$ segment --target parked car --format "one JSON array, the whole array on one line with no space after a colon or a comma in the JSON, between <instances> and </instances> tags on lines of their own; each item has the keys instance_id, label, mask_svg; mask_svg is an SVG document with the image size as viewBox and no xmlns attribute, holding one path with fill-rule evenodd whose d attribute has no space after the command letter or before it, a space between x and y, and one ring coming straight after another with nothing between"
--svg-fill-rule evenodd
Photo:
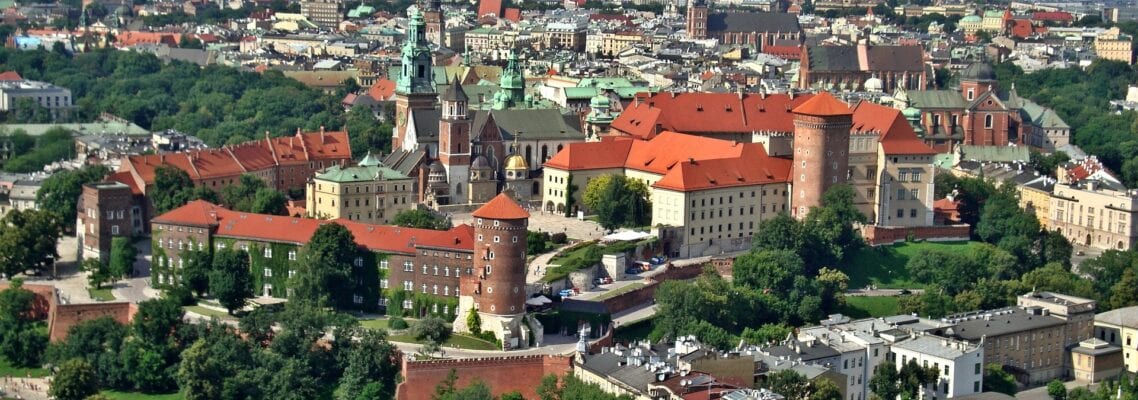
<instances>
[{"instance_id":1,"label":"parked car","mask_svg":"<svg viewBox=\"0 0 1138 400\"><path fill-rule=\"evenodd\" d=\"M569 289L564 289L559 292L560 297L564 298L571 297L574 295L574 291Z\"/></svg>"}]
</instances>

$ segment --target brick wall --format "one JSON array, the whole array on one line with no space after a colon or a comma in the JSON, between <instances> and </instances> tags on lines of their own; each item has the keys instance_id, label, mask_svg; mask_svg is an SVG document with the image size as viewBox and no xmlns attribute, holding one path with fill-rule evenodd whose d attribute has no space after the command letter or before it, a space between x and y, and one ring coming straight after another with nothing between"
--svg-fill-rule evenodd
<instances>
[{"instance_id":1,"label":"brick wall","mask_svg":"<svg viewBox=\"0 0 1138 400\"><path fill-rule=\"evenodd\" d=\"M35 296L32 308L32 317L35 319L48 319L52 309L57 305L57 299L55 295L54 287L49 285L44 285L24 283L21 288L31 291ZM0 291L10 288L10 282L0 282Z\"/></svg>"},{"instance_id":2,"label":"brick wall","mask_svg":"<svg viewBox=\"0 0 1138 400\"><path fill-rule=\"evenodd\" d=\"M137 310L137 305L127 302L117 302L113 303L63 304L57 306L49 321L49 337L51 342L56 342L65 339L71 327L83 322L109 316L121 324L129 324Z\"/></svg>"},{"instance_id":3,"label":"brick wall","mask_svg":"<svg viewBox=\"0 0 1138 400\"><path fill-rule=\"evenodd\" d=\"M954 225L915 227L899 227L869 226L863 229L863 236L868 244L874 246L890 244L905 241L912 235L914 239L920 240L943 241L960 241L969 239L969 225L965 224Z\"/></svg>"},{"instance_id":4,"label":"brick wall","mask_svg":"<svg viewBox=\"0 0 1138 400\"><path fill-rule=\"evenodd\" d=\"M526 398L533 399L538 398L535 390L543 376L551 374L563 377L571 372L571 357L542 355L453 360L412 361L405 357L402 362L401 374L403 379L397 388L396 399L403 400L429 400L434 392L436 386L444 380L452 369L457 373L458 379L455 386L460 388L468 386L477 379L486 383L495 397L513 391L518 391Z\"/></svg>"}]
</instances>

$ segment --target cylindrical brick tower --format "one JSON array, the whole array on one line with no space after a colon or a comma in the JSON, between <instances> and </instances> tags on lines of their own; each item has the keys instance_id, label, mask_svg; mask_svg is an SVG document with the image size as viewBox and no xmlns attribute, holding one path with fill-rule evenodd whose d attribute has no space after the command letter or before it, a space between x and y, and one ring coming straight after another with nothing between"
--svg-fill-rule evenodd
<instances>
[{"instance_id":1,"label":"cylindrical brick tower","mask_svg":"<svg viewBox=\"0 0 1138 400\"><path fill-rule=\"evenodd\" d=\"M826 92L821 92L794 109L794 146L791 202L792 206L792 215L798 218L804 218L811 207L820 206L823 193L833 185L846 182L849 174L848 170L849 158L849 134L852 122L852 113L848 106Z\"/></svg>"},{"instance_id":2,"label":"cylindrical brick tower","mask_svg":"<svg viewBox=\"0 0 1138 400\"><path fill-rule=\"evenodd\" d=\"M481 321L480 330L492 332L505 344L513 342L515 346L525 347L527 335L522 326L525 313L526 289L526 238L529 213L521 207L506 193L501 193L473 212L475 237L472 274L465 275L460 282L460 312L455 322L455 331L470 331L474 328L466 325L466 319L472 309L478 313Z\"/></svg>"}]
</instances>

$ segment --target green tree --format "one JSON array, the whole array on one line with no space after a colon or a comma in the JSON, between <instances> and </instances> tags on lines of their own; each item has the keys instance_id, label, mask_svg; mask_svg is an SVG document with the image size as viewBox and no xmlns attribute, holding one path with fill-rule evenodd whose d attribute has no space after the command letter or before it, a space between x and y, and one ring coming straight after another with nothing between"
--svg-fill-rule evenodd
<instances>
[{"instance_id":1,"label":"green tree","mask_svg":"<svg viewBox=\"0 0 1138 400\"><path fill-rule=\"evenodd\" d=\"M983 390L986 392L997 392L1013 396L1018 390L1018 385L1012 375L1004 370L999 364L992 363L986 365L984 369L983 380Z\"/></svg>"},{"instance_id":2,"label":"green tree","mask_svg":"<svg viewBox=\"0 0 1138 400\"><path fill-rule=\"evenodd\" d=\"M802 275L804 271L803 263L797 254L789 250L763 250L765 251L752 252L738 257L733 267L733 278L735 283L753 288L757 290L778 293L789 292L792 288L795 278Z\"/></svg>"},{"instance_id":3,"label":"green tree","mask_svg":"<svg viewBox=\"0 0 1138 400\"><path fill-rule=\"evenodd\" d=\"M782 340L786 338L794 330L790 327L782 324L765 324L757 329L752 330L750 327L745 328L741 336L743 340L750 344L760 345Z\"/></svg>"},{"instance_id":4,"label":"green tree","mask_svg":"<svg viewBox=\"0 0 1138 400\"><path fill-rule=\"evenodd\" d=\"M36 202L40 209L55 213L63 221L74 221L77 216L77 201L82 192L82 185L97 182L103 179L111 171L104 165L89 165L76 170L62 171L55 173L43 181L42 185L36 194Z\"/></svg>"},{"instance_id":5,"label":"green tree","mask_svg":"<svg viewBox=\"0 0 1138 400\"><path fill-rule=\"evenodd\" d=\"M94 368L85 360L77 358L62 363L47 393L54 398L61 400L83 400L98 393L98 384Z\"/></svg>"},{"instance_id":6,"label":"green tree","mask_svg":"<svg viewBox=\"0 0 1138 400\"><path fill-rule=\"evenodd\" d=\"M411 334L418 340L424 340L436 343L443 343L449 338L451 331L444 320L435 316L429 316L418 321L411 329Z\"/></svg>"},{"instance_id":7,"label":"green tree","mask_svg":"<svg viewBox=\"0 0 1138 400\"><path fill-rule=\"evenodd\" d=\"M373 386L381 396L372 398L392 398L398 377L398 364L394 362L397 356L396 348L388 342L384 331L362 330L358 332L359 340L352 343L351 349L347 351L347 366L340 380L340 384L336 391L336 398L343 400L353 400L357 398L357 394L363 392L366 387Z\"/></svg>"},{"instance_id":8,"label":"green tree","mask_svg":"<svg viewBox=\"0 0 1138 400\"><path fill-rule=\"evenodd\" d=\"M0 355L16 366L25 367L38 367L44 351L47 346L47 338L45 334L36 329L33 308L35 297L33 293L22 287L23 282L17 279L12 281L8 289L0 291Z\"/></svg>"},{"instance_id":9,"label":"green tree","mask_svg":"<svg viewBox=\"0 0 1138 400\"><path fill-rule=\"evenodd\" d=\"M443 216L429 210L415 208L398 212L391 222L395 225L403 227L438 230L445 230L450 229L451 225L450 221Z\"/></svg>"},{"instance_id":10,"label":"green tree","mask_svg":"<svg viewBox=\"0 0 1138 400\"><path fill-rule=\"evenodd\" d=\"M112 238L109 265L109 270L110 274L113 279L121 279L133 275L134 271L134 266L137 256L137 251L129 237L117 236Z\"/></svg>"},{"instance_id":11,"label":"green tree","mask_svg":"<svg viewBox=\"0 0 1138 400\"><path fill-rule=\"evenodd\" d=\"M295 275L291 280L294 292L289 301L304 302L325 306L347 307L351 305L353 289L351 278L352 266L359 250L352 233L345 226L335 223L321 225L314 233L310 240L302 249L302 260L299 264Z\"/></svg>"},{"instance_id":12,"label":"green tree","mask_svg":"<svg viewBox=\"0 0 1138 400\"><path fill-rule=\"evenodd\" d=\"M892 361L886 360L879 364L874 368L873 375L868 383L868 387L879 399L896 399L901 393L901 388L899 385L899 376L896 364Z\"/></svg>"},{"instance_id":13,"label":"green tree","mask_svg":"<svg viewBox=\"0 0 1138 400\"><path fill-rule=\"evenodd\" d=\"M183 326L183 310L176 302L166 299L154 299L138 303L138 310L132 322L131 326L134 338L138 340L144 345L154 348L166 348L178 328Z\"/></svg>"},{"instance_id":14,"label":"green tree","mask_svg":"<svg viewBox=\"0 0 1138 400\"><path fill-rule=\"evenodd\" d=\"M111 274L109 270L109 266L101 261L97 258L90 258L83 260L80 269L88 273L88 281L90 286L96 289L100 289L103 285L111 280Z\"/></svg>"},{"instance_id":15,"label":"green tree","mask_svg":"<svg viewBox=\"0 0 1138 400\"><path fill-rule=\"evenodd\" d=\"M10 278L18 273L31 272L52 272L53 261L58 258L57 247L61 223L59 219L54 213L36 210L11 210L0 219L0 272Z\"/></svg>"},{"instance_id":16,"label":"green tree","mask_svg":"<svg viewBox=\"0 0 1138 400\"><path fill-rule=\"evenodd\" d=\"M236 250L227 248L218 251L214 254L212 270L208 273L209 281L209 291L218 301L221 305L225 307L231 316L234 311L244 307L247 300L253 296L252 280L249 254L243 250Z\"/></svg>"},{"instance_id":17,"label":"green tree","mask_svg":"<svg viewBox=\"0 0 1138 400\"><path fill-rule=\"evenodd\" d=\"M178 383L187 400L202 400L232 398L226 395L233 391L233 386L241 384L240 373L256 367L251 347L248 341L244 340L229 328L215 326L209 338L201 338L181 353L181 361L176 372Z\"/></svg>"},{"instance_id":18,"label":"green tree","mask_svg":"<svg viewBox=\"0 0 1138 400\"><path fill-rule=\"evenodd\" d=\"M1073 251L1073 246L1059 231L1046 231L1043 235L1042 239L1043 253L1042 261L1045 263L1055 262L1067 267L1071 267L1071 259Z\"/></svg>"},{"instance_id":19,"label":"green tree","mask_svg":"<svg viewBox=\"0 0 1138 400\"><path fill-rule=\"evenodd\" d=\"M1054 400L1066 400L1068 392L1065 386L1062 381L1057 380L1053 380L1047 384L1047 392L1050 397Z\"/></svg>"},{"instance_id":20,"label":"green tree","mask_svg":"<svg viewBox=\"0 0 1138 400\"><path fill-rule=\"evenodd\" d=\"M597 216L598 223L607 230L613 230L621 226L643 226L649 223L651 209L647 187L641 181L616 175L611 175L606 178L602 177L591 180L587 185L582 199L587 207Z\"/></svg>"},{"instance_id":21,"label":"green tree","mask_svg":"<svg viewBox=\"0 0 1138 400\"><path fill-rule=\"evenodd\" d=\"M787 369L783 369L768 375L766 380L763 384L764 387L789 399L805 399L809 397L810 387L810 383L804 376L793 370Z\"/></svg>"},{"instance_id":22,"label":"green tree","mask_svg":"<svg viewBox=\"0 0 1138 400\"><path fill-rule=\"evenodd\" d=\"M1122 308L1138 304L1138 275L1135 268L1127 269L1123 274L1122 277L1111 289L1109 297L1109 306L1112 308Z\"/></svg>"},{"instance_id":23,"label":"green tree","mask_svg":"<svg viewBox=\"0 0 1138 400\"><path fill-rule=\"evenodd\" d=\"M258 192L264 189L270 190L264 180L254 175L246 173L239 176L239 183L235 185L229 185L222 188L219 194L222 201L228 208L236 211L253 212L254 204Z\"/></svg>"},{"instance_id":24,"label":"green tree","mask_svg":"<svg viewBox=\"0 0 1138 400\"><path fill-rule=\"evenodd\" d=\"M156 168L153 189L146 191L158 215L162 214L181 206L190 201L193 183L189 175L184 171L175 167L164 165Z\"/></svg>"},{"instance_id":25,"label":"green tree","mask_svg":"<svg viewBox=\"0 0 1138 400\"><path fill-rule=\"evenodd\" d=\"M921 389L931 383L935 382L941 371L929 367L921 367L914 358L903 365L898 374L900 384L901 394L903 398L917 399L920 396Z\"/></svg>"},{"instance_id":26,"label":"green tree","mask_svg":"<svg viewBox=\"0 0 1138 400\"><path fill-rule=\"evenodd\" d=\"M204 295L209 290L210 278L210 273L213 267L213 260L211 252L205 249L198 250L191 245L189 250L182 252L185 263L181 271L181 282L183 286L200 297Z\"/></svg>"},{"instance_id":27,"label":"green tree","mask_svg":"<svg viewBox=\"0 0 1138 400\"><path fill-rule=\"evenodd\" d=\"M839 387L832 381L828 379L817 379L811 382L811 386L809 400L840 400L843 398Z\"/></svg>"},{"instance_id":28,"label":"green tree","mask_svg":"<svg viewBox=\"0 0 1138 400\"><path fill-rule=\"evenodd\" d=\"M801 223L785 212L781 212L769 219L761 221L752 239L753 249L758 250L790 250L798 252L801 245L800 241L801 235Z\"/></svg>"},{"instance_id":29,"label":"green tree","mask_svg":"<svg viewBox=\"0 0 1138 400\"><path fill-rule=\"evenodd\" d=\"M553 374L549 374L542 377L541 381L535 391L540 400L559 400L560 390L557 376Z\"/></svg>"},{"instance_id":30,"label":"green tree","mask_svg":"<svg viewBox=\"0 0 1138 400\"><path fill-rule=\"evenodd\" d=\"M287 215L287 199L285 195L279 191L268 188L258 189L254 196L250 212L260 214L283 215Z\"/></svg>"}]
</instances>

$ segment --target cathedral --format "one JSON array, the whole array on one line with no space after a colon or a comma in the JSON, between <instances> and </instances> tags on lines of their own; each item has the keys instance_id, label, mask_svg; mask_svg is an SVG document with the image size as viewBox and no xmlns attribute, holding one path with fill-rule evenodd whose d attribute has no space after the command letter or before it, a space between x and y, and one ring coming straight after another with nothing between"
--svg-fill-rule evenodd
<instances>
[{"instance_id":1,"label":"cathedral","mask_svg":"<svg viewBox=\"0 0 1138 400\"><path fill-rule=\"evenodd\" d=\"M433 208L485 203L499 193L508 190L517 202L524 204L541 200L540 166L568 144L585 140L585 119L576 114L565 114L554 106L546 106L527 93L522 62L516 52L511 52L501 73L496 92L478 94L479 98L471 98L458 76L437 80L432 62L429 32L423 13L412 9L407 39L401 51L401 65L396 78L395 96L396 111L392 153L385 157L384 164L418 179L416 187L419 201ZM606 121L604 117L594 117L588 121Z\"/></svg>"}]
</instances>

